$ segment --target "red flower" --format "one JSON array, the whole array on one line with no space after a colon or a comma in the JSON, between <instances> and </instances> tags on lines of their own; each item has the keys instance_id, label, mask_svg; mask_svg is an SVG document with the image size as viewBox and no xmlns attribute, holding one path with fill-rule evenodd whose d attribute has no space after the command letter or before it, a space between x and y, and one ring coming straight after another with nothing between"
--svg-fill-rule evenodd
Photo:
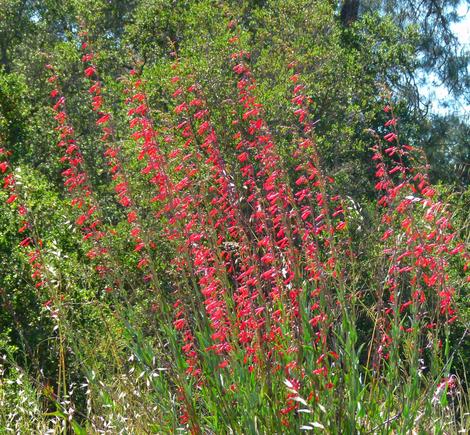
<instances>
[{"instance_id":1,"label":"red flower","mask_svg":"<svg viewBox=\"0 0 470 435\"><path fill-rule=\"evenodd\" d=\"M17 199L17 195L13 194L11 195L10 195L8 199L6 201L7 204L11 204L12 203Z\"/></svg>"},{"instance_id":2,"label":"red flower","mask_svg":"<svg viewBox=\"0 0 470 435\"><path fill-rule=\"evenodd\" d=\"M134 222L137 218L137 213L134 211L130 211L127 216L127 219L129 223L130 223Z\"/></svg>"},{"instance_id":3,"label":"red flower","mask_svg":"<svg viewBox=\"0 0 470 435\"><path fill-rule=\"evenodd\" d=\"M246 152L245 152L241 153L241 154L237 156L237 158L240 162L244 162L248 160L248 153Z\"/></svg>"},{"instance_id":4,"label":"red flower","mask_svg":"<svg viewBox=\"0 0 470 435\"><path fill-rule=\"evenodd\" d=\"M98 125L103 124L108 122L110 118L110 114L106 114L102 116L96 121L97 126Z\"/></svg>"},{"instance_id":5,"label":"red flower","mask_svg":"<svg viewBox=\"0 0 470 435\"><path fill-rule=\"evenodd\" d=\"M217 366L220 368L224 368L228 366L229 364L230 363L226 360L224 360Z\"/></svg>"},{"instance_id":6,"label":"red flower","mask_svg":"<svg viewBox=\"0 0 470 435\"><path fill-rule=\"evenodd\" d=\"M87 218L88 217L84 214L81 215L77 218L76 223L78 226L82 226L86 220Z\"/></svg>"},{"instance_id":7,"label":"red flower","mask_svg":"<svg viewBox=\"0 0 470 435\"><path fill-rule=\"evenodd\" d=\"M30 237L26 237L26 238L22 240L19 244L21 247L24 247L28 246L32 243L32 239Z\"/></svg>"},{"instance_id":8,"label":"red flower","mask_svg":"<svg viewBox=\"0 0 470 435\"><path fill-rule=\"evenodd\" d=\"M85 69L84 72L87 77L89 77L93 76L96 72L96 68L94 66L90 66Z\"/></svg>"}]
</instances>

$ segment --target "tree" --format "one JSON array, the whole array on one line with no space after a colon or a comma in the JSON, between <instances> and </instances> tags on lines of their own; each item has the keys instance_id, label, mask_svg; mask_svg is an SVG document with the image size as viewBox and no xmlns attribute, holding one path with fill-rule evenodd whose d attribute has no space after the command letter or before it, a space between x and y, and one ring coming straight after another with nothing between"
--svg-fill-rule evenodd
<instances>
[{"instance_id":1,"label":"tree","mask_svg":"<svg viewBox=\"0 0 470 435\"><path fill-rule=\"evenodd\" d=\"M0 62L7 73L12 69L12 54L15 48L22 40L25 34L28 33L31 27L31 20L34 1L26 0L1 0L0 5Z\"/></svg>"},{"instance_id":2,"label":"tree","mask_svg":"<svg viewBox=\"0 0 470 435\"><path fill-rule=\"evenodd\" d=\"M360 0L354 1L346 0L341 3L341 16L344 24L349 25L361 16L378 11L382 14L390 16L403 31L408 26L415 26L419 31L420 39L417 45L418 56L422 70L427 74L433 73L449 90L454 96L461 96L469 101L470 93L469 62L470 58L468 48L463 47L452 29L452 25L460 20L457 11L460 5L470 5L469 0L426 0L418 2L411 0ZM415 72L409 72L415 79L419 79Z\"/></svg>"}]
</instances>

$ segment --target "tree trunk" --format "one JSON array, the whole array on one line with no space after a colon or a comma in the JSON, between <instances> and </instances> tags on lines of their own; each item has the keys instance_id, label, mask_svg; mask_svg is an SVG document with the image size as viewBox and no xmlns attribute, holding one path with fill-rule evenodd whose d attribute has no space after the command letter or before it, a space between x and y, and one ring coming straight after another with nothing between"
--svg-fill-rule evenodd
<instances>
[{"instance_id":1,"label":"tree trunk","mask_svg":"<svg viewBox=\"0 0 470 435\"><path fill-rule=\"evenodd\" d=\"M359 5L359 0L344 0L341 9L341 13L340 15L341 21L344 27L348 27L358 19Z\"/></svg>"},{"instance_id":2,"label":"tree trunk","mask_svg":"<svg viewBox=\"0 0 470 435\"><path fill-rule=\"evenodd\" d=\"M0 48L0 52L1 60L0 59L1 65L5 66L4 67L4 71L8 73L10 72L10 67L8 59L7 46L7 45L6 41L2 41Z\"/></svg>"}]
</instances>

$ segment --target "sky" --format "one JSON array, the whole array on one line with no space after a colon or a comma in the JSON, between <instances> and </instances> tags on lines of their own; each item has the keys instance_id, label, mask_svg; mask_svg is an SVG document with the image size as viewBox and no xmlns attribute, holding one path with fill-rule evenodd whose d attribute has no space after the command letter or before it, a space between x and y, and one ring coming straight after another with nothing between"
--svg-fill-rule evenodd
<instances>
[{"instance_id":1,"label":"sky","mask_svg":"<svg viewBox=\"0 0 470 435\"><path fill-rule=\"evenodd\" d=\"M461 4L459 8L458 7L458 12L459 16L463 17L462 21L453 25L454 30L463 44L470 44L470 11L468 10L469 6L465 4Z\"/></svg>"}]
</instances>

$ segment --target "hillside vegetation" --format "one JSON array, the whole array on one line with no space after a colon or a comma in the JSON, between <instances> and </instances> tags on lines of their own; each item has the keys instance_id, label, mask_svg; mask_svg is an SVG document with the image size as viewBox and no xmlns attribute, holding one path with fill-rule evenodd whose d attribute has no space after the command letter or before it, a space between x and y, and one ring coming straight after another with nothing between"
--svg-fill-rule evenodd
<instances>
[{"instance_id":1,"label":"hillside vegetation","mask_svg":"<svg viewBox=\"0 0 470 435\"><path fill-rule=\"evenodd\" d=\"M7 0L0 3L0 433L144 434L149 433L241 434L312 433L442 434L465 433L470 429L468 389L470 256L469 251L470 165L469 124L456 105L448 114L430 112L419 79L433 73L449 91L449 105L469 99L468 57L451 30L458 1L423 1L386 1L274 0L270 1L142 0L108 2L104 0Z\"/></svg>"}]
</instances>

